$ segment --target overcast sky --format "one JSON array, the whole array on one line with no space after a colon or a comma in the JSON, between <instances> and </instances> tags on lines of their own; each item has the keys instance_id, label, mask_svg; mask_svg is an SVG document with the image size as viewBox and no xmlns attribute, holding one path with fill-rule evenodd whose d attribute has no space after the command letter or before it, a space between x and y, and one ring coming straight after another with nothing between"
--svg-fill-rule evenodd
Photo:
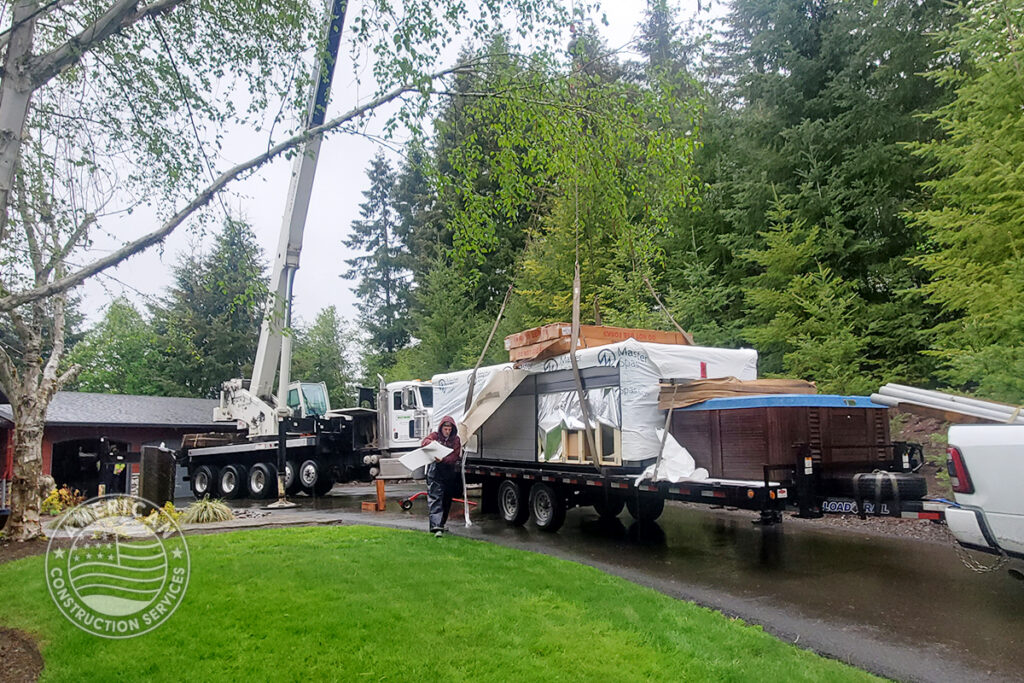
<instances>
[{"instance_id":1,"label":"overcast sky","mask_svg":"<svg viewBox=\"0 0 1024 683\"><path fill-rule=\"evenodd\" d=\"M356 320L352 282L340 278L346 267L344 261L354 255L341 244L353 221L359 218L359 205L365 200L361 193L367 188L366 168L382 144L365 136L336 134L326 138L322 146L305 232L301 263L294 285L294 312L299 318L310 322L321 308L334 304L345 319ZM159 296L172 281L172 267L181 253L199 246L205 248L210 241L182 227L167 240L163 250L151 249L110 272L111 277L97 277L78 290L83 298L83 310L91 321L96 321L111 298L124 294L141 306ZM233 191L224 198L229 210L252 224L269 266L278 240L289 183L291 162L280 158L250 178L233 186ZM604 10L610 25L601 28L610 47L627 46L635 37L647 0L605 0ZM328 117L343 113L372 94L373 87L366 72L362 74L363 83L357 85L351 60L343 44L343 55L335 74ZM239 130L230 137L219 167L225 168L258 154L266 144L265 139ZM135 236L153 227L131 224L146 219L138 214L123 223L124 234ZM384 117L376 116L367 123L365 130L371 137L380 132ZM696 1L676 0L685 15L696 9ZM110 249L114 241L97 237L96 249ZM388 156L397 161L400 155L384 147ZM391 147L400 144L400 140L390 142Z\"/></svg>"}]
</instances>

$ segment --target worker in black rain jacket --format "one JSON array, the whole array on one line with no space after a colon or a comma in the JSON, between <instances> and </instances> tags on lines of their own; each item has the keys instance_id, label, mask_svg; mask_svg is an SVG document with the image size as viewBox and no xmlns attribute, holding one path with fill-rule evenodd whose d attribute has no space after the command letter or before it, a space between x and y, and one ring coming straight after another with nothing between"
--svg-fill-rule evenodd
<instances>
[{"instance_id":1,"label":"worker in black rain jacket","mask_svg":"<svg viewBox=\"0 0 1024 683\"><path fill-rule=\"evenodd\" d=\"M428 506L429 510L429 531L439 537L443 535L453 499L461 487L460 465L461 461L461 442L454 419L450 416L444 416L441 421L437 430L428 435L422 442L421 447L433 441L451 449L451 453L427 465L426 470Z\"/></svg>"}]
</instances>

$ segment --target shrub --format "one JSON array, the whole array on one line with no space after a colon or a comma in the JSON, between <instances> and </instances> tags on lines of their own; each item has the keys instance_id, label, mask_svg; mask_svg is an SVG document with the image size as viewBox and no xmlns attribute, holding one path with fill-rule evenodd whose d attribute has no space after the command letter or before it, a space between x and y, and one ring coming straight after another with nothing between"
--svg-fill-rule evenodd
<instances>
[{"instance_id":1,"label":"shrub","mask_svg":"<svg viewBox=\"0 0 1024 683\"><path fill-rule=\"evenodd\" d=\"M41 511L43 514L56 515L68 509L75 507L84 501L84 497L78 489L72 490L66 485L59 488L54 488L41 503Z\"/></svg>"},{"instance_id":2,"label":"shrub","mask_svg":"<svg viewBox=\"0 0 1024 683\"><path fill-rule=\"evenodd\" d=\"M167 501L161 509L155 509L148 514L142 521L148 526L153 528L160 524L161 512L176 523L180 523L184 511L177 510L172 501Z\"/></svg>"},{"instance_id":3,"label":"shrub","mask_svg":"<svg viewBox=\"0 0 1024 683\"><path fill-rule=\"evenodd\" d=\"M137 499L125 496L121 496L113 498L105 498L99 504L104 513L104 517L113 517L117 516L130 518L135 516L136 512L136 506L140 505Z\"/></svg>"},{"instance_id":4,"label":"shrub","mask_svg":"<svg viewBox=\"0 0 1024 683\"><path fill-rule=\"evenodd\" d=\"M207 523L225 521L235 518L230 508L221 500L210 500L208 496L204 496L203 499L197 501L188 506L181 514L180 521L183 523Z\"/></svg>"},{"instance_id":5,"label":"shrub","mask_svg":"<svg viewBox=\"0 0 1024 683\"><path fill-rule=\"evenodd\" d=\"M58 528L82 528L87 526L96 520L98 516L96 510L91 506L76 506L70 510L61 518L57 524Z\"/></svg>"}]
</instances>

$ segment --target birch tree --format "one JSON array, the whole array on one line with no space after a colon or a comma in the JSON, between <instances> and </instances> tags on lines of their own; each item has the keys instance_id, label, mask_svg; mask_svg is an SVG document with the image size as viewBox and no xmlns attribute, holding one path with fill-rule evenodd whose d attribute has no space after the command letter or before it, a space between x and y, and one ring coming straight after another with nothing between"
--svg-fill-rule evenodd
<instances>
[{"instance_id":1,"label":"birch tree","mask_svg":"<svg viewBox=\"0 0 1024 683\"><path fill-rule=\"evenodd\" d=\"M38 537L42 431L47 407L55 392L76 377L75 365L60 373L68 290L160 242L182 224L209 219L218 193L278 156L290 154L309 137L350 127L386 103L405 103L385 126L389 130L416 120L438 81L473 66L465 63L443 66L445 48L461 35L483 36L509 22L510 29L543 42L554 40L562 17L549 0L483 0L473 12L460 0L364 1L348 12L347 47L373 75L377 88L370 97L343 114L309 128L301 115L311 83L309 64L320 58L325 11L320 0L265 0L253 3L219 0L7 0L0 7L0 311L16 332L19 352L0 347L0 384L11 402L14 418L14 479L9 536L21 540ZM226 131L242 126L266 132L266 144L245 162L229 166L220 153ZM108 253L91 251L94 239L109 234L121 245ZM133 213L146 216L144 228L130 220Z\"/></svg>"}]
</instances>

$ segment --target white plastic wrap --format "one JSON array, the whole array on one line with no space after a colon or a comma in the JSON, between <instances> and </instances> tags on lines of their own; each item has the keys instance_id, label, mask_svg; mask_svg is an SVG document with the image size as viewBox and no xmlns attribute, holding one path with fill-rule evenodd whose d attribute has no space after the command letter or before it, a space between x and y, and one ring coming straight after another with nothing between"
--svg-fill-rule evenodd
<instances>
[{"instance_id":1,"label":"white plastic wrap","mask_svg":"<svg viewBox=\"0 0 1024 683\"><path fill-rule=\"evenodd\" d=\"M642 343L631 339L624 342L577 351L577 361L581 369L596 367L619 367L619 387L596 389L588 392L588 405L598 421L622 430L622 458L625 463L656 458L661 444L657 432L663 428L666 413L657 409L661 378L682 378L689 379L735 377L742 380L757 379L757 352L751 349L725 349L706 347ZM433 379L434 395L433 428L446 413L462 423L471 370L435 375ZM536 426L547 432L563 423L568 429L580 428L582 424L576 391L538 396L539 407ZM569 354L553 358L521 364L520 369L532 374L572 369ZM479 369L474 396L479 395L491 373L513 367L509 363ZM532 429L535 425L524 425L523 429ZM472 435L462 435L464 442Z\"/></svg>"},{"instance_id":2,"label":"white plastic wrap","mask_svg":"<svg viewBox=\"0 0 1024 683\"><path fill-rule=\"evenodd\" d=\"M474 400L468 412L464 414L458 424L460 432L471 435L477 431L486 421L490 416L494 414L527 376L527 372L514 368L504 368L500 371L489 373L483 386L478 389L474 388ZM468 394L468 380L465 390Z\"/></svg>"},{"instance_id":3,"label":"white plastic wrap","mask_svg":"<svg viewBox=\"0 0 1024 683\"><path fill-rule=\"evenodd\" d=\"M433 406L431 418L431 430L436 431L442 418L447 415L452 417L457 424L463 422L466 400L472 369L440 374L434 376L431 381L433 388ZM499 365L482 367L478 370L474 388L474 398L480 395L482 390L493 373L513 367L511 362ZM470 435L460 435L465 442Z\"/></svg>"},{"instance_id":4,"label":"white plastic wrap","mask_svg":"<svg viewBox=\"0 0 1024 683\"><path fill-rule=\"evenodd\" d=\"M678 483L682 481L700 481L708 479L710 473L704 468L698 468L691 454L669 433L666 437L663 429L657 429L656 434L659 440L665 437L665 444L660 466L656 463L650 465L635 480L636 486L645 481Z\"/></svg>"},{"instance_id":5,"label":"white plastic wrap","mask_svg":"<svg viewBox=\"0 0 1024 683\"><path fill-rule=\"evenodd\" d=\"M541 444L547 444L547 436L549 432L560 429L581 430L585 427L577 391L540 394L537 403L538 407L537 424ZM585 391L591 419L616 429L621 429L621 418L619 410L620 389L616 387L605 387ZM552 460L558 459L562 453L560 440L557 445L551 444L555 452L541 454L541 459Z\"/></svg>"}]
</instances>

